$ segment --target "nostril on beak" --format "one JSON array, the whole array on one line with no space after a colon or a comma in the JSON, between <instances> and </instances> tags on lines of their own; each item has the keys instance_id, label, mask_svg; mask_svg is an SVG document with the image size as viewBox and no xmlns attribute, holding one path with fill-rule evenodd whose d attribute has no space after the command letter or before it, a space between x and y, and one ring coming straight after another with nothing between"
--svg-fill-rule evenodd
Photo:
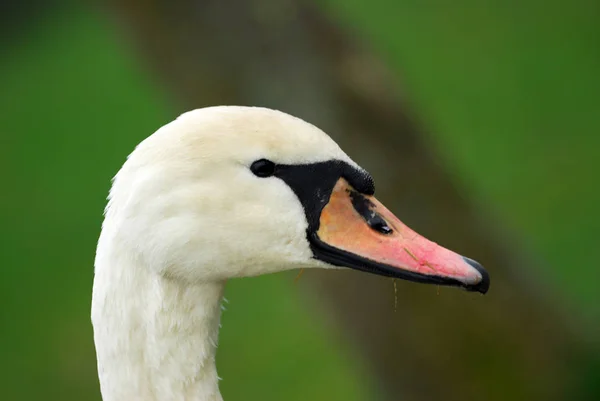
<instances>
[{"instance_id":1,"label":"nostril on beak","mask_svg":"<svg viewBox=\"0 0 600 401\"><path fill-rule=\"evenodd\" d=\"M367 220L368 225L374 230L379 232L383 234L391 234L393 231L388 225L386 221L378 215L374 214L372 217Z\"/></svg>"},{"instance_id":2,"label":"nostril on beak","mask_svg":"<svg viewBox=\"0 0 600 401\"><path fill-rule=\"evenodd\" d=\"M482 278L478 283L467 286L467 290L471 291L475 291L484 294L489 290L490 282L490 278L489 273L485 270L481 264L474 260L464 256L462 256L466 263L467 263L475 269L480 273Z\"/></svg>"}]
</instances>

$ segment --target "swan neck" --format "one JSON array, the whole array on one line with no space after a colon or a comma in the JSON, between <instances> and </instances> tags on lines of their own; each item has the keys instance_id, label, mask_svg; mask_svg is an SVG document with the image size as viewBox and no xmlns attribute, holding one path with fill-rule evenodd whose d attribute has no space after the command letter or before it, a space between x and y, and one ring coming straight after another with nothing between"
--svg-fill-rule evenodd
<instances>
[{"instance_id":1,"label":"swan neck","mask_svg":"<svg viewBox=\"0 0 600 401\"><path fill-rule=\"evenodd\" d=\"M160 276L134 264L106 266L97 258L92 305L92 318L102 396L104 401L222 401L219 389L215 360L224 283L187 284Z\"/></svg>"}]
</instances>

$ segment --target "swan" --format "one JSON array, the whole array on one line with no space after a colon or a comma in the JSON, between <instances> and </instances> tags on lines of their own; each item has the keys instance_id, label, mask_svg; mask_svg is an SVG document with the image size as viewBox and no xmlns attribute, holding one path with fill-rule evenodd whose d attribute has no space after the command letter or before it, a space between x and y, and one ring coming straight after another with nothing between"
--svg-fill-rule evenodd
<instances>
[{"instance_id":1,"label":"swan","mask_svg":"<svg viewBox=\"0 0 600 401\"><path fill-rule=\"evenodd\" d=\"M208 401L221 400L215 363L223 290L228 279L302 268L350 268L380 275L426 283L455 286L484 293L489 289L489 275L480 264L429 241L406 226L374 197L374 183L371 175L347 156L333 140L318 128L302 120L279 111L259 107L219 106L189 111L161 128L137 145L113 180L96 251L91 313L101 393L104 401Z\"/></svg>"}]
</instances>

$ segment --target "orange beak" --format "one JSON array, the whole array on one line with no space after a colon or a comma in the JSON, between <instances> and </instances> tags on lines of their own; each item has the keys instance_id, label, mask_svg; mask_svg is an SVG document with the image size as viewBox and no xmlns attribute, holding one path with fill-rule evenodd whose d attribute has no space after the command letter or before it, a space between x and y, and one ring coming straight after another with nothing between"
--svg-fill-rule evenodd
<instances>
[{"instance_id":1,"label":"orange beak","mask_svg":"<svg viewBox=\"0 0 600 401\"><path fill-rule=\"evenodd\" d=\"M381 275L406 279L412 281L462 287L470 291L487 292L490 280L489 275L479 263L446 249L416 233L404 224L374 197L360 193L350 186L345 179L340 178L333 189L328 202L321 211L318 230L310 238L313 251L318 258L331 264L349 267Z\"/></svg>"}]
</instances>

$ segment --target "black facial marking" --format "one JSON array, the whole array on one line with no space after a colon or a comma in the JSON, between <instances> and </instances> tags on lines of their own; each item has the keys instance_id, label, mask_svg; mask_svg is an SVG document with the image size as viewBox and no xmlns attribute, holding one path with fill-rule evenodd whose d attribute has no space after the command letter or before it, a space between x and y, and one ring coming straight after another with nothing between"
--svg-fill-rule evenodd
<instances>
[{"instance_id":1,"label":"black facial marking","mask_svg":"<svg viewBox=\"0 0 600 401\"><path fill-rule=\"evenodd\" d=\"M374 186L372 177L365 171L352 166L345 162L337 160L298 165L276 165L274 175L282 180L294 191L304 208L308 224L307 235L318 230L321 211L328 202L334 186L340 178L344 178L357 191L370 195L374 193Z\"/></svg>"},{"instance_id":2,"label":"black facial marking","mask_svg":"<svg viewBox=\"0 0 600 401\"><path fill-rule=\"evenodd\" d=\"M368 199L356 191L348 190L351 201L354 208L357 212L367 223L371 228L383 234L390 234L394 231L389 227L387 223L378 213L373 210L374 204Z\"/></svg>"}]
</instances>

